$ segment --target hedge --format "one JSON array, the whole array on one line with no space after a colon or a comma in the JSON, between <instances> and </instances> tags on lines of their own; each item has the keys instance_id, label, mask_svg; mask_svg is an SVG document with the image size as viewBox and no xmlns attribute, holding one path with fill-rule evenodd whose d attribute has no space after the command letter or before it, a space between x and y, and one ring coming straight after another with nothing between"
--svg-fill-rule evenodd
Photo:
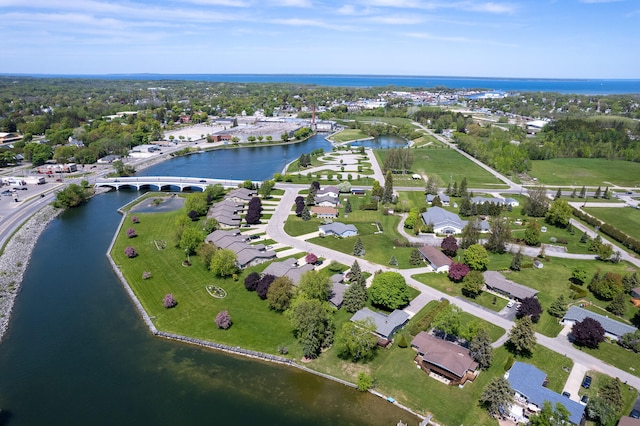
<instances>
[{"instance_id":1,"label":"hedge","mask_svg":"<svg viewBox=\"0 0 640 426\"><path fill-rule=\"evenodd\" d=\"M573 208L573 215L589 224L590 225L599 228L602 233L610 237L635 253L640 254L640 240L638 240L629 236L614 226L607 223L604 223L596 218L576 208Z\"/></svg>"},{"instance_id":2,"label":"hedge","mask_svg":"<svg viewBox=\"0 0 640 426\"><path fill-rule=\"evenodd\" d=\"M416 322L412 326L410 330L411 335L415 336L422 331L428 331L433 321L438 314L449 305L449 300L444 299L440 301L438 306L437 306L426 314Z\"/></svg>"}]
</instances>

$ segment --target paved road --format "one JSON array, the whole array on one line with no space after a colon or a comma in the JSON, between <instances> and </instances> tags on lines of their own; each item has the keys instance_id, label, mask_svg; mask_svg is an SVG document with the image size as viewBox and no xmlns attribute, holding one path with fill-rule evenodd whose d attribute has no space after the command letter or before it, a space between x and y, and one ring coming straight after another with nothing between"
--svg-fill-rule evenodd
<instances>
[{"instance_id":1,"label":"paved road","mask_svg":"<svg viewBox=\"0 0 640 426\"><path fill-rule=\"evenodd\" d=\"M373 263L351 255L334 251L291 236L284 232L284 224L293 204L299 188L294 185L278 185L278 188L284 189L285 193L281 199L280 203L266 227L266 231L270 238L302 251L311 252L322 257L335 260L346 265L351 265L357 259L362 270L372 273L380 270L385 271L396 271L404 276L408 284L420 291L420 295L413 300L405 309L410 315L414 315L431 300L438 300L442 298L449 298L450 302L470 314L486 320L508 331L513 326L513 322L488 309L459 298L452 298L448 295L425 285L411 277L416 274L428 272L428 268L405 269L401 270ZM640 378L605 363L575 348L563 334L553 339L536 333L538 343L558 353L565 355L583 368L598 371L617 378L640 390ZM506 339L506 334L498 342L503 343Z\"/></svg>"}]
</instances>

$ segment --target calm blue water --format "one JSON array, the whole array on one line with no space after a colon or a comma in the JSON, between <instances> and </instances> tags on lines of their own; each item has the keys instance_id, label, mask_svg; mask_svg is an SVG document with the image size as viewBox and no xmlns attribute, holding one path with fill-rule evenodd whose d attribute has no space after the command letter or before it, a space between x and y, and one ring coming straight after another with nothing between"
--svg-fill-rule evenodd
<instances>
[{"instance_id":1,"label":"calm blue water","mask_svg":"<svg viewBox=\"0 0 640 426\"><path fill-rule=\"evenodd\" d=\"M261 83L283 83L310 84L323 86L366 87L397 86L415 88L432 88L437 86L458 89L466 89L479 88L498 91L521 92L550 92L584 94L628 94L633 93L640 94L640 79L551 79L456 77L452 76L396 76L374 75L329 75L285 74L139 74L75 75L29 74L34 77L58 77L110 79L159 80L184 80L222 82Z\"/></svg>"}]
</instances>

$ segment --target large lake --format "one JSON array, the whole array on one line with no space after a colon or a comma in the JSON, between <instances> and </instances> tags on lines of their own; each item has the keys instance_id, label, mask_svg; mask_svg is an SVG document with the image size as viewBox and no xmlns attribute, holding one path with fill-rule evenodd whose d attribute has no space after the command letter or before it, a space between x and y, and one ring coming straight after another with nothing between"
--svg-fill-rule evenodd
<instances>
[{"instance_id":1,"label":"large lake","mask_svg":"<svg viewBox=\"0 0 640 426\"><path fill-rule=\"evenodd\" d=\"M105 253L121 217L115 210L140 194L132 191L121 191L95 197L85 206L65 212L48 226L36 246L15 306L10 328L0 347L0 424L17 425L231 425L259 424L270 425L395 425L400 419L415 425L418 420L384 400L292 368L237 357L153 337L143 324L110 267ZM305 145L248 150L227 150L175 159L146 170L145 173L219 177L217 170L235 170L234 178L263 179L272 175L283 161L295 158L319 141L311 140ZM224 159L229 154L235 161Z\"/></svg>"}]
</instances>

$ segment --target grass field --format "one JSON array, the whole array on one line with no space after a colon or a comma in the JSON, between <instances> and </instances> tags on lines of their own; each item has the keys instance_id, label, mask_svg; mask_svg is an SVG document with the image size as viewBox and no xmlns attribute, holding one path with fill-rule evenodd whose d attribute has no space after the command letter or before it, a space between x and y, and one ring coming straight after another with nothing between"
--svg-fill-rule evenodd
<instances>
[{"instance_id":1,"label":"grass field","mask_svg":"<svg viewBox=\"0 0 640 426\"><path fill-rule=\"evenodd\" d=\"M595 397L602 386L606 385L612 378L602 373L591 370L586 373L592 377L592 382L590 388L586 389L580 386L579 396L587 395L591 398ZM621 387L623 402L623 407L618 416L617 416L605 426L616 426L619 415L628 415L632 409L638 394L634 388L623 385ZM587 421L586 426L596 426L598 423L591 421Z\"/></svg>"},{"instance_id":2,"label":"grass field","mask_svg":"<svg viewBox=\"0 0 640 426\"><path fill-rule=\"evenodd\" d=\"M508 187L490 173L478 166L452 149L440 148L431 148L428 147L412 149L414 160L411 173L425 174L430 178L434 178L438 181L441 188L446 189L447 184L451 181L460 183L463 178L467 177L468 187L473 188L499 189ZM384 159L387 154L386 150L376 150L375 153L380 164L384 164Z\"/></svg>"},{"instance_id":3,"label":"grass field","mask_svg":"<svg viewBox=\"0 0 640 426\"><path fill-rule=\"evenodd\" d=\"M590 207L592 208L582 208L587 212L597 218L616 227L628 235L636 239L640 239L640 209L630 208L631 207L611 208Z\"/></svg>"},{"instance_id":4,"label":"grass field","mask_svg":"<svg viewBox=\"0 0 640 426\"><path fill-rule=\"evenodd\" d=\"M329 137L330 140L339 143L353 141L357 140L370 138L371 137L358 129L346 129L339 132Z\"/></svg>"},{"instance_id":5,"label":"grass field","mask_svg":"<svg viewBox=\"0 0 640 426\"><path fill-rule=\"evenodd\" d=\"M558 158L549 160L532 160L532 169L529 173L530 176L537 178L539 183L547 185L601 186L605 187L610 184L628 187L640 185L640 163L619 160Z\"/></svg>"}]
</instances>

